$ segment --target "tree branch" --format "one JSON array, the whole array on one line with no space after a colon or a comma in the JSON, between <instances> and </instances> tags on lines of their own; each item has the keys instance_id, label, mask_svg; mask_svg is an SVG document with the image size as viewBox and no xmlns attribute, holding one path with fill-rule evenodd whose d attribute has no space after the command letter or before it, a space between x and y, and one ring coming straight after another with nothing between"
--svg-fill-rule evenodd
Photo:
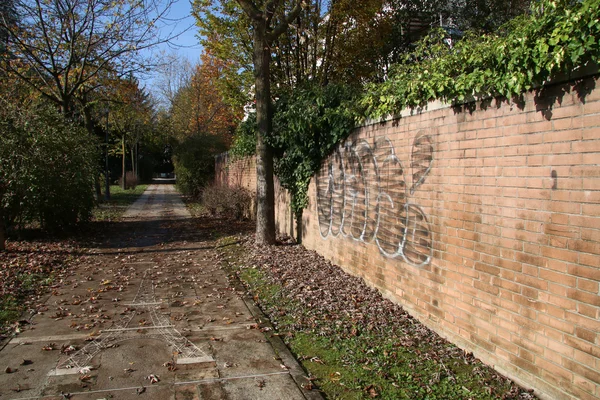
<instances>
[{"instance_id":1,"label":"tree branch","mask_svg":"<svg viewBox=\"0 0 600 400\"><path fill-rule=\"evenodd\" d=\"M288 15L284 17L283 21L270 32L266 36L267 42L270 44L278 37L286 31L290 23L294 21L299 15L302 9L303 4L303 0L298 0L294 8Z\"/></svg>"},{"instance_id":2,"label":"tree branch","mask_svg":"<svg viewBox=\"0 0 600 400\"><path fill-rule=\"evenodd\" d=\"M279 5L280 4L280 0L270 0L265 4L266 20L266 25L269 26L274 15L275 15L275 11Z\"/></svg>"},{"instance_id":3,"label":"tree branch","mask_svg":"<svg viewBox=\"0 0 600 400\"><path fill-rule=\"evenodd\" d=\"M258 21L262 19L263 18L263 14L256 6L253 1L249 0L237 0L238 3L242 8L247 15L253 20Z\"/></svg>"}]
</instances>

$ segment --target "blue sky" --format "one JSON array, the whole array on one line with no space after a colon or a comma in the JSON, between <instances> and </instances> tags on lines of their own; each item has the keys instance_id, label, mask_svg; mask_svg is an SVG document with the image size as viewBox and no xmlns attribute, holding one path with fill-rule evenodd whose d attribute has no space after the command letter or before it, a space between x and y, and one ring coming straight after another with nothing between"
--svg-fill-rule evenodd
<instances>
[{"instance_id":1,"label":"blue sky","mask_svg":"<svg viewBox=\"0 0 600 400\"><path fill-rule=\"evenodd\" d=\"M193 63L198 61L202 50L202 46L198 42L196 35L197 31L194 18L191 14L191 6L189 0L175 0L168 18L175 20L179 20L174 28L172 26L176 33L185 32L173 40L173 46L162 46L166 49L173 49L181 55L186 57Z\"/></svg>"},{"instance_id":2,"label":"blue sky","mask_svg":"<svg viewBox=\"0 0 600 400\"><path fill-rule=\"evenodd\" d=\"M176 53L181 57L187 58L191 64L199 63L202 48L196 36L197 30L194 17L191 14L191 7L190 0L175 0L161 30L160 35L162 37L177 36L169 42L171 43L165 43L148 50L146 54L153 58L161 56L161 51L169 54ZM154 83L157 77L158 71L152 71L150 74L139 77L143 83L150 91L154 91Z\"/></svg>"}]
</instances>

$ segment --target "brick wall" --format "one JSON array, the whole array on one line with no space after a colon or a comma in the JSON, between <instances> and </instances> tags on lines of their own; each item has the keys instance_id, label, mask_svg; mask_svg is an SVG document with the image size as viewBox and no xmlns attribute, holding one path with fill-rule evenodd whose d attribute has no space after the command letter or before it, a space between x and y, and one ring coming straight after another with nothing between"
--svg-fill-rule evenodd
<instances>
[{"instance_id":1,"label":"brick wall","mask_svg":"<svg viewBox=\"0 0 600 400\"><path fill-rule=\"evenodd\" d=\"M492 100L459 108L430 105L427 111L405 115L398 120L372 124L357 129L322 166L310 185L310 204L303 217L302 242L351 273L360 276L434 330L526 386L534 388L540 397L556 399L600 399L600 90L594 77L572 85L554 85L541 93L525 95L521 104ZM280 195L278 222L281 229L291 234L296 231L289 219L289 198Z\"/></svg>"},{"instance_id":2,"label":"brick wall","mask_svg":"<svg viewBox=\"0 0 600 400\"><path fill-rule=\"evenodd\" d=\"M251 191L256 192L256 163L255 158L252 157L243 159L231 159L226 152L215 157L215 183L221 185L236 187L242 187Z\"/></svg>"}]
</instances>

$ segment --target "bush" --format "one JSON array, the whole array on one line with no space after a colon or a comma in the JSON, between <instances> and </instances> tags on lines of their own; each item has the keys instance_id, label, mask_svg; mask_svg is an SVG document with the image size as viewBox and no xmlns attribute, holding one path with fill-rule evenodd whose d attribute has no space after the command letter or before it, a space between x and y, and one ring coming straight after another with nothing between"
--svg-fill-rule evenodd
<instances>
[{"instance_id":1,"label":"bush","mask_svg":"<svg viewBox=\"0 0 600 400\"><path fill-rule=\"evenodd\" d=\"M291 207L297 218L308 204L308 186L313 175L318 172L322 162L331 152L339 142L348 136L358 121L359 108L356 104L358 93L355 87L341 84L329 84L325 88L315 83L308 83L299 86L290 91L280 90L278 98L274 105L273 132L265 141L274 149L275 173L282 186L292 194ZM257 129L256 120L256 113L251 113L246 121L241 123L235 133L233 144L229 152L233 159L248 157L255 154Z\"/></svg>"},{"instance_id":2,"label":"bush","mask_svg":"<svg viewBox=\"0 0 600 400\"><path fill-rule=\"evenodd\" d=\"M43 228L50 230L62 230L73 225L79 221L89 219L94 204L93 189L93 181L96 171L96 141L82 128L68 122L50 106L44 105L31 106L27 108L8 105L0 109L0 216L3 226L8 229L15 226L22 227L26 224L36 222Z\"/></svg>"},{"instance_id":3,"label":"bush","mask_svg":"<svg viewBox=\"0 0 600 400\"><path fill-rule=\"evenodd\" d=\"M250 193L247 189L239 187L233 187L212 185L204 188L202 194L202 202L205 208L212 214L222 214L229 215L238 220L247 217L251 217L251 212L252 198Z\"/></svg>"},{"instance_id":4,"label":"bush","mask_svg":"<svg viewBox=\"0 0 600 400\"><path fill-rule=\"evenodd\" d=\"M600 63L600 0L542 0L534 2L530 13L512 20L496 33L484 36L470 33L452 47L446 44L446 33L442 30L434 30L418 44L413 52L404 56L404 61L391 67L386 82L369 84L360 102L367 110L366 114L372 118L383 118L388 115L396 115L406 107L413 108L423 107L431 100L438 99L452 103L458 103L502 95L509 99L521 96L523 92L541 87L562 73L570 74L587 65Z\"/></svg>"},{"instance_id":5,"label":"bush","mask_svg":"<svg viewBox=\"0 0 600 400\"><path fill-rule=\"evenodd\" d=\"M257 127L256 114L257 113L253 112L248 115L248 118L239 124L234 134L233 143L229 151L229 153L233 159L242 159L251 156L255 154L257 137L256 136Z\"/></svg>"},{"instance_id":6,"label":"bush","mask_svg":"<svg viewBox=\"0 0 600 400\"><path fill-rule=\"evenodd\" d=\"M136 175L133 171L128 171L127 170L125 180L126 178L126 184L125 189L135 189L138 184L138 179ZM123 188L122 182L122 178L121 176L118 180L118 185Z\"/></svg>"},{"instance_id":7,"label":"bush","mask_svg":"<svg viewBox=\"0 0 600 400\"><path fill-rule=\"evenodd\" d=\"M177 145L174 150L173 160L178 188L183 194L198 198L202 192L202 188L208 184L213 178L215 165L214 156L226 150L226 146L222 137L215 135L206 135L190 136Z\"/></svg>"}]
</instances>

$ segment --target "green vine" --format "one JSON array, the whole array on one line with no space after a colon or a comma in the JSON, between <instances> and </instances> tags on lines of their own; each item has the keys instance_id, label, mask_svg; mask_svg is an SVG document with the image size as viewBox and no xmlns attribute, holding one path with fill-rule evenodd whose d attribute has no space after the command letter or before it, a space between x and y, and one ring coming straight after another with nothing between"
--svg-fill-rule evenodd
<instances>
[{"instance_id":1,"label":"green vine","mask_svg":"<svg viewBox=\"0 0 600 400\"><path fill-rule=\"evenodd\" d=\"M240 159L254 155L256 151L256 133L257 129L256 122L256 113L253 112L249 114L247 118L238 125L234 135L233 143L229 151L229 153L233 159Z\"/></svg>"},{"instance_id":2,"label":"green vine","mask_svg":"<svg viewBox=\"0 0 600 400\"><path fill-rule=\"evenodd\" d=\"M349 135L362 114L357 107L357 91L349 86L333 84L323 87L312 83L288 92L282 92L274 105L273 132L266 142L274 149L275 173L283 187L292 194L292 209L297 217L308 204L308 186L313 175L318 171L322 162L339 142ZM252 112L247 119L238 127L230 153L234 159L255 155L256 137L256 115Z\"/></svg>"},{"instance_id":3,"label":"green vine","mask_svg":"<svg viewBox=\"0 0 600 400\"><path fill-rule=\"evenodd\" d=\"M415 50L404 57L403 61L392 68L385 82L368 84L360 95L346 86L330 85L323 87L312 85L294 89L280 96L274 106L273 135L266 140L276 151L275 171L281 183L292 195L292 210L299 216L308 201L307 191L310 180L336 145L347 136L362 117L381 118L390 115L397 115L402 109L423 107L430 101L438 99L449 103L459 103L473 99L502 95L509 98L521 95L525 91L542 86L559 73L570 73L590 63L597 64L600 57L600 0L542 0L534 5L529 15L518 17L504 26L496 34L484 35L468 33L453 46L448 46L444 30L435 30L417 44ZM252 116L238 128L231 153L239 157L254 154L256 125Z\"/></svg>"},{"instance_id":4,"label":"green vine","mask_svg":"<svg viewBox=\"0 0 600 400\"><path fill-rule=\"evenodd\" d=\"M356 107L356 91L348 86L332 84L324 87L312 84L281 95L276 103L273 124L273 136L267 141L275 149L275 172L282 186L292 193L292 210L298 217L308 203L308 186L312 177L319 169L322 162L339 142L348 136L358 121L357 116L361 114Z\"/></svg>"},{"instance_id":5,"label":"green vine","mask_svg":"<svg viewBox=\"0 0 600 400\"><path fill-rule=\"evenodd\" d=\"M403 62L393 67L386 82L367 85L365 95L360 99L369 117L376 118L396 114L404 108L422 107L432 100L437 99L452 103L461 102L472 98L502 95L508 98L521 95L525 91L541 86L558 73L572 71L591 62L597 63L600 55L600 0L571 1L567 0L543 1L535 4L530 15L519 17L507 24L496 34L483 36L470 33L452 47L445 43L445 32L437 29L419 43L415 51L405 56Z\"/></svg>"}]
</instances>

